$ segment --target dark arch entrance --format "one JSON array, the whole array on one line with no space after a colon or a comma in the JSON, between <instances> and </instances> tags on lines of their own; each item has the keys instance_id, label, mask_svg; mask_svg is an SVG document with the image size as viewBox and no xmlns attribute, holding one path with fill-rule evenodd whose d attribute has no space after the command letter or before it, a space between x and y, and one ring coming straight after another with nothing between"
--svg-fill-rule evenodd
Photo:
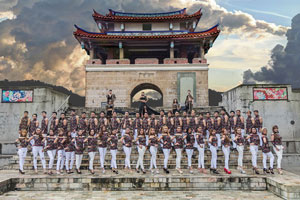
<instances>
[{"instance_id":1,"label":"dark arch entrance","mask_svg":"<svg viewBox=\"0 0 300 200\"><path fill-rule=\"evenodd\" d=\"M148 98L148 102L147 104L151 107L162 107L163 105L163 94L159 87L156 86L156 85L149 83L142 83L134 88L131 93L130 95L131 99L131 107L135 107L135 108L139 107L139 101L138 101L141 94L141 92L145 92L145 93Z\"/></svg>"}]
</instances>

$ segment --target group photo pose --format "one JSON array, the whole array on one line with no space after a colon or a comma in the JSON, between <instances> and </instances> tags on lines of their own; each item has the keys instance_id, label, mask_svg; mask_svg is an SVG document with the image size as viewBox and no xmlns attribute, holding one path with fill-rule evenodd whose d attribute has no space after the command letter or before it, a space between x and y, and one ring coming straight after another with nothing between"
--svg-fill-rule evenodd
<instances>
[{"instance_id":1,"label":"group photo pose","mask_svg":"<svg viewBox=\"0 0 300 200\"><path fill-rule=\"evenodd\" d=\"M42 119L40 123L37 118L38 114L34 113L29 118L29 113L25 111L19 125L19 136L16 140L19 158L19 173L24 174L25 155L32 153L34 171L38 174L38 158L41 162L43 173L51 175L55 173L59 175L75 173L82 174L82 163L84 154L88 155L88 165L87 169L90 174L95 174L95 167L94 160L99 156L99 171L104 174L108 168L117 175L119 167L127 173L145 173L159 174L161 169L164 173L170 173L170 156L174 151L175 157L175 172L181 174L185 172L192 174L196 172L206 174L208 171L213 174L232 174L234 169L230 167L230 163L237 162L235 173L245 174L246 170L243 166L244 153L248 152L251 156L253 174L274 174L274 160L277 156L276 166L278 174L283 174L281 167L282 154L284 149L278 126L274 125L271 131L263 126L263 120L258 110L247 112L245 119L240 110L227 112L223 109L212 113L198 113L189 106L190 110L181 110L173 106L172 110L168 111L160 110L158 117L153 113L149 115L146 109L133 114L128 112L118 113L111 108L106 112L102 111L97 114L93 111L88 114L83 112L78 116L74 109L66 113L61 113L59 119L54 111L48 120L46 111L41 111ZM159 153L163 154L163 165L160 170L157 159ZM121 163L125 167L121 167L117 159L117 154L125 154ZM150 154L150 164L145 165L145 154ZM258 166L258 159L261 150L263 166ZM132 152L137 152L137 159L134 164L131 156ZM221 155L224 166L218 166L218 159ZM234 150L238 154L237 158L229 156ZM111 157L110 164L106 158L109 153ZM108 95L108 102L115 98ZM143 105L146 98L143 97ZM49 158L45 160L45 154ZM205 159L206 155L210 160Z\"/></svg>"}]
</instances>

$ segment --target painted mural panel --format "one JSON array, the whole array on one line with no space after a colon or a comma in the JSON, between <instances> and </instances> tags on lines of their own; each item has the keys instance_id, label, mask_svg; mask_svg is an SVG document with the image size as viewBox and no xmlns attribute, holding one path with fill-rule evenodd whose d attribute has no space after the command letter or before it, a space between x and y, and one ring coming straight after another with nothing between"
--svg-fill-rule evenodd
<instances>
[{"instance_id":1,"label":"painted mural panel","mask_svg":"<svg viewBox=\"0 0 300 200\"><path fill-rule=\"evenodd\" d=\"M282 88L271 87L267 88L253 88L253 99L256 100L288 100L288 95L287 88Z\"/></svg>"},{"instance_id":2,"label":"painted mural panel","mask_svg":"<svg viewBox=\"0 0 300 200\"><path fill-rule=\"evenodd\" d=\"M24 103L33 102L33 90L2 90L2 103Z\"/></svg>"}]
</instances>

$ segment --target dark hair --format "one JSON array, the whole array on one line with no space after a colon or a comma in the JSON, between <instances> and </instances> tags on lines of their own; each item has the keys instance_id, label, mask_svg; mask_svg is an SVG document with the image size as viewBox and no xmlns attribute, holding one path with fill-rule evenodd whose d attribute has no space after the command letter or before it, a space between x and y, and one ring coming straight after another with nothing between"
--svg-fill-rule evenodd
<instances>
[{"instance_id":1,"label":"dark hair","mask_svg":"<svg viewBox=\"0 0 300 200\"><path fill-rule=\"evenodd\" d=\"M47 114L47 112L45 111L43 111L41 112Z\"/></svg>"},{"instance_id":2,"label":"dark hair","mask_svg":"<svg viewBox=\"0 0 300 200\"><path fill-rule=\"evenodd\" d=\"M25 111L23 112L28 114L28 111Z\"/></svg>"},{"instance_id":3,"label":"dark hair","mask_svg":"<svg viewBox=\"0 0 300 200\"><path fill-rule=\"evenodd\" d=\"M260 111L257 110L255 110L253 111L258 113Z\"/></svg>"},{"instance_id":4,"label":"dark hair","mask_svg":"<svg viewBox=\"0 0 300 200\"><path fill-rule=\"evenodd\" d=\"M231 110L230 113L235 113L235 111Z\"/></svg>"},{"instance_id":5,"label":"dark hair","mask_svg":"<svg viewBox=\"0 0 300 200\"><path fill-rule=\"evenodd\" d=\"M160 112L165 112L164 109L161 109Z\"/></svg>"},{"instance_id":6,"label":"dark hair","mask_svg":"<svg viewBox=\"0 0 300 200\"><path fill-rule=\"evenodd\" d=\"M94 110L93 112L92 110L91 114L94 113L95 114Z\"/></svg>"},{"instance_id":7,"label":"dark hair","mask_svg":"<svg viewBox=\"0 0 300 200\"><path fill-rule=\"evenodd\" d=\"M235 111L238 112L238 111L241 112L239 109Z\"/></svg>"},{"instance_id":8,"label":"dark hair","mask_svg":"<svg viewBox=\"0 0 300 200\"><path fill-rule=\"evenodd\" d=\"M189 131L190 129L192 132L192 128L190 127L189 127L186 132L187 132L187 139L186 137L187 142L190 142L191 139ZM192 133L191 132L191 134L192 134Z\"/></svg>"},{"instance_id":9,"label":"dark hair","mask_svg":"<svg viewBox=\"0 0 300 200\"><path fill-rule=\"evenodd\" d=\"M274 133L274 129L278 129L278 127L279 126L275 125L272 127L273 134Z\"/></svg>"},{"instance_id":10,"label":"dark hair","mask_svg":"<svg viewBox=\"0 0 300 200\"><path fill-rule=\"evenodd\" d=\"M102 111L99 113L102 114L102 113L105 114L105 113L106 112Z\"/></svg>"},{"instance_id":11,"label":"dark hair","mask_svg":"<svg viewBox=\"0 0 300 200\"><path fill-rule=\"evenodd\" d=\"M218 113L219 115L219 111L215 111L214 113Z\"/></svg>"},{"instance_id":12,"label":"dark hair","mask_svg":"<svg viewBox=\"0 0 300 200\"><path fill-rule=\"evenodd\" d=\"M71 112L75 112L75 109L71 109Z\"/></svg>"},{"instance_id":13,"label":"dark hair","mask_svg":"<svg viewBox=\"0 0 300 200\"><path fill-rule=\"evenodd\" d=\"M210 112L206 112L206 114L210 114Z\"/></svg>"},{"instance_id":14,"label":"dark hair","mask_svg":"<svg viewBox=\"0 0 300 200\"><path fill-rule=\"evenodd\" d=\"M108 90L111 91L112 91L112 89Z\"/></svg>"},{"instance_id":15,"label":"dark hair","mask_svg":"<svg viewBox=\"0 0 300 200\"><path fill-rule=\"evenodd\" d=\"M253 113L249 110L248 112L251 114Z\"/></svg>"},{"instance_id":16,"label":"dark hair","mask_svg":"<svg viewBox=\"0 0 300 200\"><path fill-rule=\"evenodd\" d=\"M223 108L220 110L225 112L227 111Z\"/></svg>"},{"instance_id":17,"label":"dark hair","mask_svg":"<svg viewBox=\"0 0 300 200\"><path fill-rule=\"evenodd\" d=\"M86 114L86 112L82 112L82 114Z\"/></svg>"},{"instance_id":18,"label":"dark hair","mask_svg":"<svg viewBox=\"0 0 300 200\"><path fill-rule=\"evenodd\" d=\"M36 116L37 118L37 114L35 113L31 116Z\"/></svg>"},{"instance_id":19,"label":"dark hair","mask_svg":"<svg viewBox=\"0 0 300 200\"><path fill-rule=\"evenodd\" d=\"M57 112L52 112L52 113L57 115Z\"/></svg>"}]
</instances>

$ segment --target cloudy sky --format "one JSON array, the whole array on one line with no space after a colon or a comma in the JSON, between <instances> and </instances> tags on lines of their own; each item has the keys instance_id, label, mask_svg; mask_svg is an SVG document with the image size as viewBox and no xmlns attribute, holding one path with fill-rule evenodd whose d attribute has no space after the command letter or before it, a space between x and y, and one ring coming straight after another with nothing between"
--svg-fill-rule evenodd
<instances>
[{"instance_id":1,"label":"cloudy sky","mask_svg":"<svg viewBox=\"0 0 300 200\"><path fill-rule=\"evenodd\" d=\"M0 0L0 79L18 80L31 79L36 79L53 84L62 85L80 94L84 94L84 75L83 64L88 58L72 35L74 23L87 30L97 31L97 27L92 18L92 9L102 13L107 13L108 7L116 10L132 12L157 12L170 11L186 7L188 12L192 13L201 8L204 13L198 26L198 30L203 30L220 22L221 34L210 51L206 56L210 64L209 79L209 88L220 91L224 91L244 82L250 83L257 82L288 82L299 76L300 57L299 53L300 41L300 15L296 16L300 10L299 0L270 0L140 0L19 0ZM300 83L290 82L296 87L300 87ZM287 68L290 68L290 73L285 73Z\"/></svg>"}]
</instances>

